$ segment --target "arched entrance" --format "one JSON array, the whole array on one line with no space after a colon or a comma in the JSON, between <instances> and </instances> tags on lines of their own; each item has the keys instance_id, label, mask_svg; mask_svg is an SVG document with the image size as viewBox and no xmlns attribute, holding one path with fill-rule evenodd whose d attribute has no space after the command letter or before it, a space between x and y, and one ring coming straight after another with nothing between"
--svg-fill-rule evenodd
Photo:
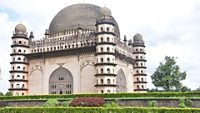
<instances>
[{"instance_id":1,"label":"arched entrance","mask_svg":"<svg viewBox=\"0 0 200 113\"><path fill-rule=\"evenodd\" d=\"M124 73L122 69L120 69L117 74L116 81L117 87L116 92L126 92L127 91L126 82L126 78Z\"/></svg>"},{"instance_id":2,"label":"arched entrance","mask_svg":"<svg viewBox=\"0 0 200 113\"><path fill-rule=\"evenodd\" d=\"M54 71L51 75L49 79L49 94L69 94L73 93L73 77L70 71L62 67L60 67Z\"/></svg>"}]
</instances>

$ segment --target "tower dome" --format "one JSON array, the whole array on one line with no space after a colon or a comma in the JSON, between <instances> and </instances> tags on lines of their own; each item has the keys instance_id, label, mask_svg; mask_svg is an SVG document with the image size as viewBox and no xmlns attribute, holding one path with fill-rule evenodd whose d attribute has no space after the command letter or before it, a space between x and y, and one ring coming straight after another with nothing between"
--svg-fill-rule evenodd
<instances>
[{"instance_id":1,"label":"tower dome","mask_svg":"<svg viewBox=\"0 0 200 113\"><path fill-rule=\"evenodd\" d=\"M111 11L107 8L102 8L98 6L90 4L76 4L66 7L56 14L56 15L51 22L49 28L49 32L50 36L57 33L71 29L76 29L80 27L84 30L91 30L96 31L96 26L95 28L96 20L96 19L102 16L102 12L103 10L104 14L108 15L107 14L111 15ZM115 34L119 36L120 36L120 33L119 28L117 23L114 18L113 21L115 24Z\"/></svg>"},{"instance_id":2,"label":"tower dome","mask_svg":"<svg viewBox=\"0 0 200 113\"><path fill-rule=\"evenodd\" d=\"M134 35L133 40L136 41L143 41L143 36L140 34L138 33Z\"/></svg>"},{"instance_id":3,"label":"tower dome","mask_svg":"<svg viewBox=\"0 0 200 113\"><path fill-rule=\"evenodd\" d=\"M26 32L26 27L22 24L21 23L15 26L15 32Z\"/></svg>"},{"instance_id":4,"label":"tower dome","mask_svg":"<svg viewBox=\"0 0 200 113\"><path fill-rule=\"evenodd\" d=\"M102 7L100 10L101 16L112 16L111 11L111 10L106 7Z\"/></svg>"}]
</instances>

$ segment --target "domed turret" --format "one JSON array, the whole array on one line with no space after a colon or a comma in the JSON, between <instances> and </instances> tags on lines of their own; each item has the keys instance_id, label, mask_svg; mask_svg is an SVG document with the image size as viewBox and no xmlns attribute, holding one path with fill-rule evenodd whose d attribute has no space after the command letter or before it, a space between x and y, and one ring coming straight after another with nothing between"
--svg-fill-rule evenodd
<instances>
[{"instance_id":1,"label":"domed turret","mask_svg":"<svg viewBox=\"0 0 200 113\"><path fill-rule=\"evenodd\" d=\"M111 10L106 7L102 7L100 10L100 15L103 16L112 16L111 11Z\"/></svg>"},{"instance_id":2,"label":"domed turret","mask_svg":"<svg viewBox=\"0 0 200 113\"><path fill-rule=\"evenodd\" d=\"M21 32L25 33L26 32L26 28L23 24L19 23L21 24L16 25L15 30L15 32Z\"/></svg>"},{"instance_id":3,"label":"domed turret","mask_svg":"<svg viewBox=\"0 0 200 113\"><path fill-rule=\"evenodd\" d=\"M138 33L134 35L133 40L136 41L143 41L143 36L140 34Z\"/></svg>"}]
</instances>

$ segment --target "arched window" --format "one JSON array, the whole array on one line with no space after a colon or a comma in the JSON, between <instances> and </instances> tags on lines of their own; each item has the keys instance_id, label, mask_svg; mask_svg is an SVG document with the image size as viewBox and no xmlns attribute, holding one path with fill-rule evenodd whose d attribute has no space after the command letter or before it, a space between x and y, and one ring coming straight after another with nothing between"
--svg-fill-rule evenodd
<instances>
[{"instance_id":1,"label":"arched window","mask_svg":"<svg viewBox=\"0 0 200 113\"><path fill-rule=\"evenodd\" d=\"M13 61L15 61L15 58L13 58Z\"/></svg>"},{"instance_id":2,"label":"arched window","mask_svg":"<svg viewBox=\"0 0 200 113\"><path fill-rule=\"evenodd\" d=\"M23 42L19 41L19 45L20 44Z\"/></svg>"},{"instance_id":3,"label":"arched window","mask_svg":"<svg viewBox=\"0 0 200 113\"><path fill-rule=\"evenodd\" d=\"M101 47L100 52L103 52L103 47Z\"/></svg>"},{"instance_id":4,"label":"arched window","mask_svg":"<svg viewBox=\"0 0 200 113\"><path fill-rule=\"evenodd\" d=\"M143 66L143 63L141 63L141 66Z\"/></svg>"},{"instance_id":5,"label":"arched window","mask_svg":"<svg viewBox=\"0 0 200 113\"><path fill-rule=\"evenodd\" d=\"M141 77L141 81L144 81L143 77L142 79Z\"/></svg>"},{"instance_id":6,"label":"arched window","mask_svg":"<svg viewBox=\"0 0 200 113\"><path fill-rule=\"evenodd\" d=\"M111 84L111 83L110 79L107 79L107 84Z\"/></svg>"},{"instance_id":7,"label":"arched window","mask_svg":"<svg viewBox=\"0 0 200 113\"><path fill-rule=\"evenodd\" d=\"M17 75L17 79L20 79L20 75Z\"/></svg>"},{"instance_id":8,"label":"arched window","mask_svg":"<svg viewBox=\"0 0 200 113\"><path fill-rule=\"evenodd\" d=\"M26 85L22 84L22 88L26 87L24 86Z\"/></svg>"},{"instance_id":9,"label":"arched window","mask_svg":"<svg viewBox=\"0 0 200 113\"><path fill-rule=\"evenodd\" d=\"M141 57L140 55L140 59L143 59L142 55Z\"/></svg>"},{"instance_id":10,"label":"arched window","mask_svg":"<svg viewBox=\"0 0 200 113\"><path fill-rule=\"evenodd\" d=\"M110 32L110 30L108 26L107 28L107 32Z\"/></svg>"},{"instance_id":11,"label":"arched window","mask_svg":"<svg viewBox=\"0 0 200 113\"><path fill-rule=\"evenodd\" d=\"M21 53L21 49L19 49L18 52Z\"/></svg>"},{"instance_id":12,"label":"arched window","mask_svg":"<svg viewBox=\"0 0 200 113\"><path fill-rule=\"evenodd\" d=\"M101 69L101 73L103 73L103 69Z\"/></svg>"},{"instance_id":13,"label":"arched window","mask_svg":"<svg viewBox=\"0 0 200 113\"><path fill-rule=\"evenodd\" d=\"M104 62L102 57L101 59L101 63L103 63Z\"/></svg>"},{"instance_id":14,"label":"arched window","mask_svg":"<svg viewBox=\"0 0 200 113\"><path fill-rule=\"evenodd\" d=\"M25 70L25 67L23 67L23 70Z\"/></svg>"},{"instance_id":15,"label":"arched window","mask_svg":"<svg viewBox=\"0 0 200 113\"><path fill-rule=\"evenodd\" d=\"M108 36L107 38L107 42L110 42L110 38Z\"/></svg>"},{"instance_id":16,"label":"arched window","mask_svg":"<svg viewBox=\"0 0 200 113\"><path fill-rule=\"evenodd\" d=\"M137 89L140 89L139 86L140 85L137 85Z\"/></svg>"},{"instance_id":17,"label":"arched window","mask_svg":"<svg viewBox=\"0 0 200 113\"><path fill-rule=\"evenodd\" d=\"M21 61L21 59L22 58L18 57L18 61Z\"/></svg>"},{"instance_id":18,"label":"arched window","mask_svg":"<svg viewBox=\"0 0 200 113\"><path fill-rule=\"evenodd\" d=\"M14 79L14 75L12 75L12 79Z\"/></svg>"},{"instance_id":19,"label":"arched window","mask_svg":"<svg viewBox=\"0 0 200 113\"><path fill-rule=\"evenodd\" d=\"M136 56L136 59L138 59L138 56Z\"/></svg>"},{"instance_id":20,"label":"arched window","mask_svg":"<svg viewBox=\"0 0 200 113\"><path fill-rule=\"evenodd\" d=\"M108 46L107 48L107 52L110 52L110 48Z\"/></svg>"},{"instance_id":21,"label":"arched window","mask_svg":"<svg viewBox=\"0 0 200 113\"><path fill-rule=\"evenodd\" d=\"M139 74L139 71L137 69L136 73Z\"/></svg>"},{"instance_id":22,"label":"arched window","mask_svg":"<svg viewBox=\"0 0 200 113\"><path fill-rule=\"evenodd\" d=\"M20 69L20 66L18 66L17 69Z\"/></svg>"},{"instance_id":23,"label":"arched window","mask_svg":"<svg viewBox=\"0 0 200 113\"><path fill-rule=\"evenodd\" d=\"M107 72L108 73L110 73L110 69L108 67Z\"/></svg>"},{"instance_id":24,"label":"arched window","mask_svg":"<svg viewBox=\"0 0 200 113\"><path fill-rule=\"evenodd\" d=\"M137 78L137 83L139 80L139 78Z\"/></svg>"},{"instance_id":25,"label":"arched window","mask_svg":"<svg viewBox=\"0 0 200 113\"><path fill-rule=\"evenodd\" d=\"M104 84L104 82L102 78L100 82L102 84Z\"/></svg>"},{"instance_id":26,"label":"arched window","mask_svg":"<svg viewBox=\"0 0 200 113\"><path fill-rule=\"evenodd\" d=\"M13 84L11 84L11 88L13 88Z\"/></svg>"},{"instance_id":27,"label":"arched window","mask_svg":"<svg viewBox=\"0 0 200 113\"><path fill-rule=\"evenodd\" d=\"M107 90L107 93L110 93L110 90Z\"/></svg>"},{"instance_id":28,"label":"arched window","mask_svg":"<svg viewBox=\"0 0 200 113\"><path fill-rule=\"evenodd\" d=\"M12 70L14 70L14 66L13 65Z\"/></svg>"},{"instance_id":29,"label":"arched window","mask_svg":"<svg viewBox=\"0 0 200 113\"><path fill-rule=\"evenodd\" d=\"M136 49L136 53L138 50L139 49Z\"/></svg>"},{"instance_id":30,"label":"arched window","mask_svg":"<svg viewBox=\"0 0 200 113\"><path fill-rule=\"evenodd\" d=\"M21 78L25 79L25 76L24 76Z\"/></svg>"},{"instance_id":31,"label":"arched window","mask_svg":"<svg viewBox=\"0 0 200 113\"><path fill-rule=\"evenodd\" d=\"M20 85L18 84L16 84L16 88L20 88Z\"/></svg>"},{"instance_id":32,"label":"arched window","mask_svg":"<svg viewBox=\"0 0 200 113\"><path fill-rule=\"evenodd\" d=\"M101 37L101 42L103 42L103 37Z\"/></svg>"},{"instance_id":33,"label":"arched window","mask_svg":"<svg viewBox=\"0 0 200 113\"><path fill-rule=\"evenodd\" d=\"M23 58L23 61L25 61L25 58Z\"/></svg>"},{"instance_id":34,"label":"arched window","mask_svg":"<svg viewBox=\"0 0 200 113\"><path fill-rule=\"evenodd\" d=\"M101 32L103 32L104 31L102 26L101 28Z\"/></svg>"},{"instance_id":35,"label":"arched window","mask_svg":"<svg viewBox=\"0 0 200 113\"><path fill-rule=\"evenodd\" d=\"M143 74L143 70L141 70L142 75Z\"/></svg>"},{"instance_id":36,"label":"arched window","mask_svg":"<svg viewBox=\"0 0 200 113\"><path fill-rule=\"evenodd\" d=\"M101 91L102 95L104 92L102 89Z\"/></svg>"},{"instance_id":37,"label":"arched window","mask_svg":"<svg viewBox=\"0 0 200 113\"><path fill-rule=\"evenodd\" d=\"M144 89L144 86L142 84L142 89Z\"/></svg>"},{"instance_id":38,"label":"arched window","mask_svg":"<svg viewBox=\"0 0 200 113\"><path fill-rule=\"evenodd\" d=\"M110 63L110 58L107 58L107 62Z\"/></svg>"}]
</instances>

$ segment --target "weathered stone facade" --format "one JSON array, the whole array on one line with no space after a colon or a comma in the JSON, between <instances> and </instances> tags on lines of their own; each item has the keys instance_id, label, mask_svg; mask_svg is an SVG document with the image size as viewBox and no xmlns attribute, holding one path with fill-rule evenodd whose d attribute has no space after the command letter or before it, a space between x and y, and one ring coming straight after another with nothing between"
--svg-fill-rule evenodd
<instances>
[{"instance_id":1,"label":"weathered stone facade","mask_svg":"<svg viewBox=\"0 0 200 113\"><path fill-rule=\"evenodd\" d=\"M147 88L145 58L145 44L142 35L138 34L135 35L132 40L127 41L126 36L122 42L120 39L120 32L117 23L108 8L87 4L76 4L67 7L62 10L55 16L45 34L44 38L35 41L32 31L28 37L28 34L26 28L23 24L18 24L15 28L12 39L12 51L11 55L12 59L11 64L11 72L10 86L9 90L15 95L29 95L52 94L90 93L105 93L128 92L146 92Z\"/></svg>"}]
</instances>

